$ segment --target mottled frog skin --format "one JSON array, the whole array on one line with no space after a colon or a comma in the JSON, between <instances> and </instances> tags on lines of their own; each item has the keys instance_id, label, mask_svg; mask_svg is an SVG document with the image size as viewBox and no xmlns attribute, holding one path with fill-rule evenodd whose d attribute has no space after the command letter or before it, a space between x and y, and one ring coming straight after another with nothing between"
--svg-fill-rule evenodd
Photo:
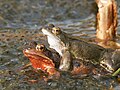
<instances>
[{"instance_id":1,"label":"mottled frog skin","mask_svg":"<svg viewBox=\"0 0 120 90\"><path fill-rule=\"evenodd\" d=\"M30 62L32 63L32 67L35 69L39 70L39 69L51 76L51 75L55 75L59 76L59 72L57 71L55 67L55 63L56 63L56 66L59 62L58 61L56 62L54 63L55 58L54 60L53 55L51 52L52 51L49 51L43 44L39 44L37 45L36 46L36 47L24 49L23 52L26 57L29 58Z\"/></svg>"},{"instance_id":2,"label":"mottled frog skin","mask_svg":"<svg viewBox=\"0 0 120 90\"><path fill-rule=\"evenodd\" d=\"M63 71L68 71L70 69L71 65L72 58L80 59L81 61L81 59L86 62L90 62L95 65L100 65L105 68L105 69L109 71L113 71L120 67L120 51L118 50L106 49L96 44L89 43L82 40L75 39L69 36L64 32L62 32L64 31L60 29L62 28L57 27L52 24L49 24L49 25L42 28L42 30L43 34L47 36L48 44L49 42L50 48L51 48L55 49L60 55L62 58L61 62L60 63L59 69ZM115 68L116 62L118 63L116 67Z\"/></svg>"},{"instance_id":3,"label":"mottled frog skin","mask_svg":"<svg viewBox=\"0 0 120 90\"><path fill-rule=\"evenodd\" d=\"M31 42L33 43L29 43L28 47L27 45L28 48L23 50L24 55L29 58L29 59L32 64L33 68L38 70L39 69L46 73L48 73L49 76L54 75L58 77L60 76L60 73L58 69L59 67L60 61L62 60L58 53L54 51L50 50L45 47L46 46L42 44L38 44L35 42ZM96 70L96 66L95 68L94 65L86 63L85 63L81 60L74 59L72 62L71 66L71 70L70 73L74 75L77 74L82 74L80 75L87 74L95 74L94 71ZM65 54L63 54L67 56L69 55Z\"/></svg>"}]
</instances>

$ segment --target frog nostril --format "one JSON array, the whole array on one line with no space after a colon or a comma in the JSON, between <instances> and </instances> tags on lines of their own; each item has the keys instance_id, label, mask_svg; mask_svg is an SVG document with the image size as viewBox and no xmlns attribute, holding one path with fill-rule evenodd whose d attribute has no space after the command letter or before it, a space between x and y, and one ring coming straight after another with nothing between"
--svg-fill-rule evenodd
<instances>
[{"instance_id":1,"label":"frog nostril","mask_svg":"<svg viewBox=\"0 0 120 90\"><path fill-rule=\"evenodd\" d=\"M48 24L49 27L51 28L56 27L52 24Z\"/></svg>"},{"instance_id":2,"label":"frog nostril","mask_svg":"<svg viewBox=\"0 0 120 90\"><path fill-rule=\"evenodd\" d=\"M31 48L28 48L29 51Z\"/></svg>"},{"instance_id":3,"label":"frog nostril","mask_svg":"<svg viewBox=\"0 0 120 90\"><path fill-rule=\"evenodd\" d=\"M29 52L28 49L25 49L24 52Z\"/></svg>"},{"instance_id":4,"label":"frog nostril","mask_svg":"<svg viewBox=\"0 0 120 90\"><path fill-rule=\"evenodd\" d=\"M40 32L43 28L39 28Z\"/></svg>"}]
</instances>

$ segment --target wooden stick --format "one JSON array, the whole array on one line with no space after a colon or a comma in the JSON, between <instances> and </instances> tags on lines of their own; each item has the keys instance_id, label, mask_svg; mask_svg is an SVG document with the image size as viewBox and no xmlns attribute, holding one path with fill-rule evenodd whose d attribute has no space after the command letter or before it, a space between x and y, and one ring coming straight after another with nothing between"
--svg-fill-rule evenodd
<instances>
[{"instance_id":1,"label":"wooden stick","mask_svg":"<svg viewBox=\"0 0 120 90\"><path fill-rule=\"evenodd\" d=\"M97 28L96 35L97 39L105 41L111 40L115 40L114 39L116 36L117 20L117 8L116 1L114 0L96 0L96 2L98 6L97 21Z\"/></svg>"}]
</instances>

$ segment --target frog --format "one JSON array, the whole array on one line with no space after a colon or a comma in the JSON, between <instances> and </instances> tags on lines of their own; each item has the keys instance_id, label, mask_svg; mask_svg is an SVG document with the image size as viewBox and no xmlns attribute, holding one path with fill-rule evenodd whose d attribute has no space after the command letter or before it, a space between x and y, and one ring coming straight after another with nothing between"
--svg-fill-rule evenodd
<instances>
[{"instance_id":1,"label":"frog","mask_svg":"<svg viewBox=\"0 0 120 90\"><path fill-rule=\"evenodd\" d=\"M99 65L108 71L111 72L115 71L118 68L120 68L120 51L118 50L116 51L112 49L107 49L103 47L93 43L87 42L86 41L81 39L77 39L71 36L70 36L66 33L59 27L56 26L52 24L48 24L50 25L45 26L41 29L42 33L47 36L47 40L50 48L51 48L57 51L62 58L60 64L59 69L62 71L69 71L72 64L71 63L74 57L75 58L79 60L83 60L84 62L88 62L89 64L89 62L97 66L98 65ZM118 63L116 67L113 67L116 65L116 61ZM117 57L117 58L115 57L116 55Z\"/></svg>"},{"instance_id":2,"label":"frog","mask_svg":"<svg viewBox=\"0 0 120 90\"><path fill-rule=\"evenodd\" d=\"M52 51L50 51L46 48L44 44L31 43L33 44L29 47L27 49L26 47L23 51L23 53L28 59L29 57L30 63L31 61L32 67L36 70L40 70L47 74L48 74L49 77L54 76L59 77L60 75L60 74L56 69L55 63L59 64L58 63L58 60L56 63L55 60L57 57L53 60L53 54L50 52ZM59 55L58 56L59 58Z\"/></svg>"},{"instance_id":3,"label":"frog","mask_svg":"<svg viewBox=\"0 0 120 90\"><path fill-rule=\"evenodd\" d=\"M33 68L38 70L39 69L45 72L47 72L49 77L51 77L53 75L58 78L59 76L60 78L60 71L58 70L61 59L60 55L56 52L48 48L43 44L38 44L35 42L30 42L27 47L27 48L23 50L24 55L27 57L28 57L32 64ZM94 73L96 69L96 73L97 71L97 69L93 66L95 65L83 63L81 59L81 61L76 59L72 61L72 67L70 72L68 73L71 73L73 75L83 75L88 74L86 75L93 73L91 74L96 74Z\"/></svg>"}]
</instances>

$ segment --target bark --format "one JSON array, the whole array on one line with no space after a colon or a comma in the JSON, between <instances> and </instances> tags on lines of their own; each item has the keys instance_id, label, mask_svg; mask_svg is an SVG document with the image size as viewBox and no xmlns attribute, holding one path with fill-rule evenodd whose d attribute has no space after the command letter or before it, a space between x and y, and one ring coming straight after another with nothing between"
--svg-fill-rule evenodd
<instances>
[{"instance_id":1,"label":"bark","mask_svg":"<svg viewBox=\"0 0 120 90\"><path fill-rule=\"evenodd\" d=\"M117 20L117 5L115 0L96 0L96 2L98 6L97 21L97 28L96 35L97 39L106 41L113 40L114 40L114 39L116 36Z\"/></svg>"}]
</instances>

